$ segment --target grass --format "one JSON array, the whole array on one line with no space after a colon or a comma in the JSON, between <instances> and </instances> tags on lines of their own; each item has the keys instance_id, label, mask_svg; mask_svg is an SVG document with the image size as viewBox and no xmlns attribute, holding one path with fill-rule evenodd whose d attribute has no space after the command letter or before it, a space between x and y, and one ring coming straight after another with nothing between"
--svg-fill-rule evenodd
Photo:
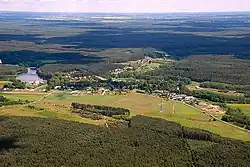
<instances>
[{"instance_id":1,"label":"grass","mask_svg":"<svg viewBox=\"0 0 250 167\"><path fill-rule=\"evenodd\" d=\"M247 115L250 116L250 104L231 104L230 106L236 109L239 108Z\"/></svg>"},{"instance_id":2,"label":"grass","mask_svg":"<svg viewBox=\"0 0 250 167\"><path fill-rule=\"evenodd\" d=\"M59 105L62 104L66 107L69 107L72 102L76 102L90 104L105 105L125 108L130 109L132 116L137 115L142 115L166 119L170 121L178 122L184 126L203 129L207 130L225 137L229 137L237 139L246 140L250 140L250 133L222 123L216 121L212 121L212 119L201 112L197 109L184 105L186 104L163 100L163 108L164 112L159 113L161 100L159 98L151 96L143 95L132 92L126 95L118 96L120 95L108 96L93 96L89 95L75 96L63 92L59 92L48 97L45 101L50 101L50 103Z\"/></svg>"},{"instance_id":3,"label":"grass","mask_svg":"<svg viewBox=\"0 0 250 167\"><path fill-rule=\"evenodd\" d=\"M3 96L8 99L17 101L18 100L23 100L34 101L39 99L43 96L45 95L39 94L33 94L17 93L14 94L10 93L0 93L0 96Z\"/></svg>"},{"instance_id":4,"label":"grass","mask_svg":"<svg viewBox=\"0 0 250 167\"><path fill-rule=\"evenodd\" d=\"M197 82L192 82L191 84L186 86L190 91L203 91L201 90L207 91L213 93L215 93L221 95L236 96L244 96L244 94L242 93L238 93L234 91L223 92L218 89L208 88L199 87L200 84ZM197 87L198 85L198 89Z\"/></svg>"},{"instance_id":5,"label":"grass","mask_svg":"<svg viewBox=\"0 0 250 167\"><path fill-rule=\"evenodd\" d=\"M143 115L153 117L161 118L179 123L184 126L202 129L221 135L221 136L243 140L250 140L250 133L231 126L222 123L217 121L212 121L212 118L204 114L199 110L186 105L182 103L178 103L170 100L163 100L163 111L164 112L160 113L160 107L161 99L157 97L146 95L138 94L134 92L129 93L125 95L100 96L96 95L77 95L79 96L71 95L66 92L57 92L34 104L33 105L38 108L42 108L45 109L41 111L29 109L25 106L17 108L18 107L8 107L0 109L0 115L17 116L26 116L43 117L61 119L92 124L103 124L104 120L99 121L95 121L88 119L84 119L79 116L72 114L70 108L72 102L76 102L88 104L93 104L110 106L126 108L131 111L131 116L139 115ZM38 95L12 95L12 94L8 97L11 98L34 99Z\"/></svg>"}]
</instances>

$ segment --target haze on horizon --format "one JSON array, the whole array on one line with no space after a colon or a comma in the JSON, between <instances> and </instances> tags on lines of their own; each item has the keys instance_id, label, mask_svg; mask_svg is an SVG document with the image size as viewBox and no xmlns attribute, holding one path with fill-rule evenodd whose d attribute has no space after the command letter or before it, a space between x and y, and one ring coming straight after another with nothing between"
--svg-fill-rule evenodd
<instances>
[{"instance_id":1,"label":"haze on horizon","mask_svg":"<svg viewBox=\"0 0 250 167\"><path fill-rule=\"evenodd\" d=\"M125 13L164 13L187 12L222 12L245 11L250 11L250 0L0 0L0 11L20 11L43 12L79 12L83 13L88 12L100 12Z\"/></svg>"}]
</instances>

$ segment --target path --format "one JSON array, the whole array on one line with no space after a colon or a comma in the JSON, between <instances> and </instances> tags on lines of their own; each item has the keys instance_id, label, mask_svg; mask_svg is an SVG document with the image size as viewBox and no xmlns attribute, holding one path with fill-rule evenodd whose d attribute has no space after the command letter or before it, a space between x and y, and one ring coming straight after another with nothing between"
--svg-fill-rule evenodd
<instances>
[{"instance_id":1,"label":"path","mask_svg":"<svg viewBox=\"0 0 250 167\"><path fill-rule=\"evenodd\" d=\"M44 87L46 88L47 84L43 85L42 85L35 88L34 90L38 90Z\"/></svg>"},{"instance_id":2,"label":"path","mask_svg":"<svg viewBox=\"0 0 250 167\"><path fill-rule=\"evenodd\" d=\"M30 104L34 104L41 101L54 93L56 92L52 90L50 93L48 93L44 96L37 100L30 103L28 103L28 105ZM27 105L27 104L26 104L26 105Z\"/></svg>"}]
</instances>

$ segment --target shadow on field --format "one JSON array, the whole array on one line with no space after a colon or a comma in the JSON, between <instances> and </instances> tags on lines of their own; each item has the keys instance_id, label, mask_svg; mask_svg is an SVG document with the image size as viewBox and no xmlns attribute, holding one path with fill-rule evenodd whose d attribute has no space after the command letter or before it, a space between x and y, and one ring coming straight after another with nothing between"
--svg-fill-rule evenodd
<instances>
[{"instance_id":1,"label":"shadow on field","mask_svg":"<svg viewBox=\"0 0 250 167\"><path fill-rule=\"evenodd\" d=\"M18 142L17 137L13 136L14 137L8 137L0 136L0 152L10 149L15 148L20 148L20 146L15 143ZM4 117L0 117L0 129L1 127L1 123L9 118Z\"/></svg>"},{"instance_id":2,"label":"shadow on field","mask_svg":"<svg viewBox=\"0 0 250 167\"><path fill-rule=\"evenodd\" d=\"M10 149L15 148L20 148L20 146L15 144L17 141L17 137L0 137L0 152Z\"/></svg>"}]
</instances>

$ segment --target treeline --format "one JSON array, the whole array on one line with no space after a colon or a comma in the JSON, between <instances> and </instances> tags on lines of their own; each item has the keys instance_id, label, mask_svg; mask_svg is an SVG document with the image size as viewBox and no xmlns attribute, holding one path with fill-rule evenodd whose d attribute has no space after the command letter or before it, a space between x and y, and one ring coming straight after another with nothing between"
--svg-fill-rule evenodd
<instances>
[{"instance_id":1,"label":"treeline","mask_svg":"<svg viewBox=\"0 0 250 167\"><path fill-rule=\"evenodd\" d=\"M250 117L243 113L241 109L237 108L238 109L233 109L233 108L226 106L228 107L223 107L227 110L225 114L222 118L223 121L234 123L236 125L247 129L250 130Z\"/></svg>"},{"instance_id":2,"label":"treeline","mask_svg":"<svg viewBox=\"0 0 250 167\"><path fill-rule=\"evenodd\" d=\"M221 90L226 93L226 92L231 91L235 91L239 93L244 93L245 95L245 97L250 97L250 85L237 85L229 84L214 82L204 82L200 84L200 87L206 88L210 88L217 89Z\"/></svg>"},{"instance_id":3,"label":"treeline","mask_svg":"<svg viewBox=\"0 0 250 167\"><path fill-rule=\"evenodd\" d=\"M102 61L100 57L94 56L81 55L79 52L59 53L38 52L26 50L21 50L23 51L4 51L0 52L0 58L7 64L12 64L29 67L37 67L41 66L45 64L59 63L60 64L83 64L98 63Z\"/></svg>"},{"instance_id":4,"label":"treeline","mask_svg":"<svg viewBox=\"0 0 250 167\"><path fill-rule=\"evenodd\" d=\"M69 167L80 166L105 166L114 167L121 166L125 167L138 166L171 166L180 167L201 166L205 167L218 166L234 166L249 167L250 157L250 143L221 137L205 131L184 127L179 124L160 119L152 118L141 116L132 117L130 128L126 126L112 127L114 126L105 127L73 122L54 119L47 119L27 117L2 117L0 123L2 127L0 141L5 144L0 146L1 151L0 158L0 166L24 166L29 167L38 166L42 167L53 166L65 166ZM27 141L29 141L29 145L27 147Z\"/></svg>"},{"instance_id":5,"label":"treeline","mask_svg":"<svg viewBox=\"0 0 250 167\"><path fill-rule=\"evenodd\" d=\"M72 103L71 108L72 106L73 112L81 113L81 111L86 112L84 111L89 112L90 112L106 116L111 116L109 117L116 115L130 115L130 111L128 109L112 107L108 106L106 106L92 105L88 104ZM74 111L77 110L79 111Z\"/></svg>"},{"instance_id":6,"label":"treeline","mask_svg":"<svg viewBox=\"0 0 250 167\"><path fill-rule=\"evenodd\" d=\"M222 90L228 90L240 92L250 91L250 85L237 85L229 84L214 82L204 82L200 84L200 87L206 88L210 88Z\"/></svg>"},{"instance_id":7,"label":"treeline","mask_svg":"<svg viewBox=\"0 0 250 167\"><path fill-rule=\"evenodd\" d=\"M214 102L223 103L234 103L249 104L250 102L250 98L244 96L236 95L232 95L220 92L218 92L218 93L206 90L191 90L193 91L186 89L188 88L184 88L182 92L183 93L188 95L193 96L197 98L204 99Z\"/></svg>"},{"instance_id":8,"label":"treeline","mask_svg":"<svg viewBox=\"0 0 250 167\"><path fill-rule=\"evenodd\" d=\"M27 69L23 67L15 66L9 66L1 65L0 63L0 80L4 80L15 79L15 78L18 74L26 72Z\"/></svg>"},{"instance_id":9,"label":"treeline","mask_svg":"<svg viewBox=\"0 0 250 167\"><path fill-rule=\"evenodd\" d=\"M8 80L11 81L3 85L5 86L2 87L6 88L13 89L25 89L26 88L26 84L25 83L20 81L21 80L13 79Z\"/></svg>"}]
</instances>

